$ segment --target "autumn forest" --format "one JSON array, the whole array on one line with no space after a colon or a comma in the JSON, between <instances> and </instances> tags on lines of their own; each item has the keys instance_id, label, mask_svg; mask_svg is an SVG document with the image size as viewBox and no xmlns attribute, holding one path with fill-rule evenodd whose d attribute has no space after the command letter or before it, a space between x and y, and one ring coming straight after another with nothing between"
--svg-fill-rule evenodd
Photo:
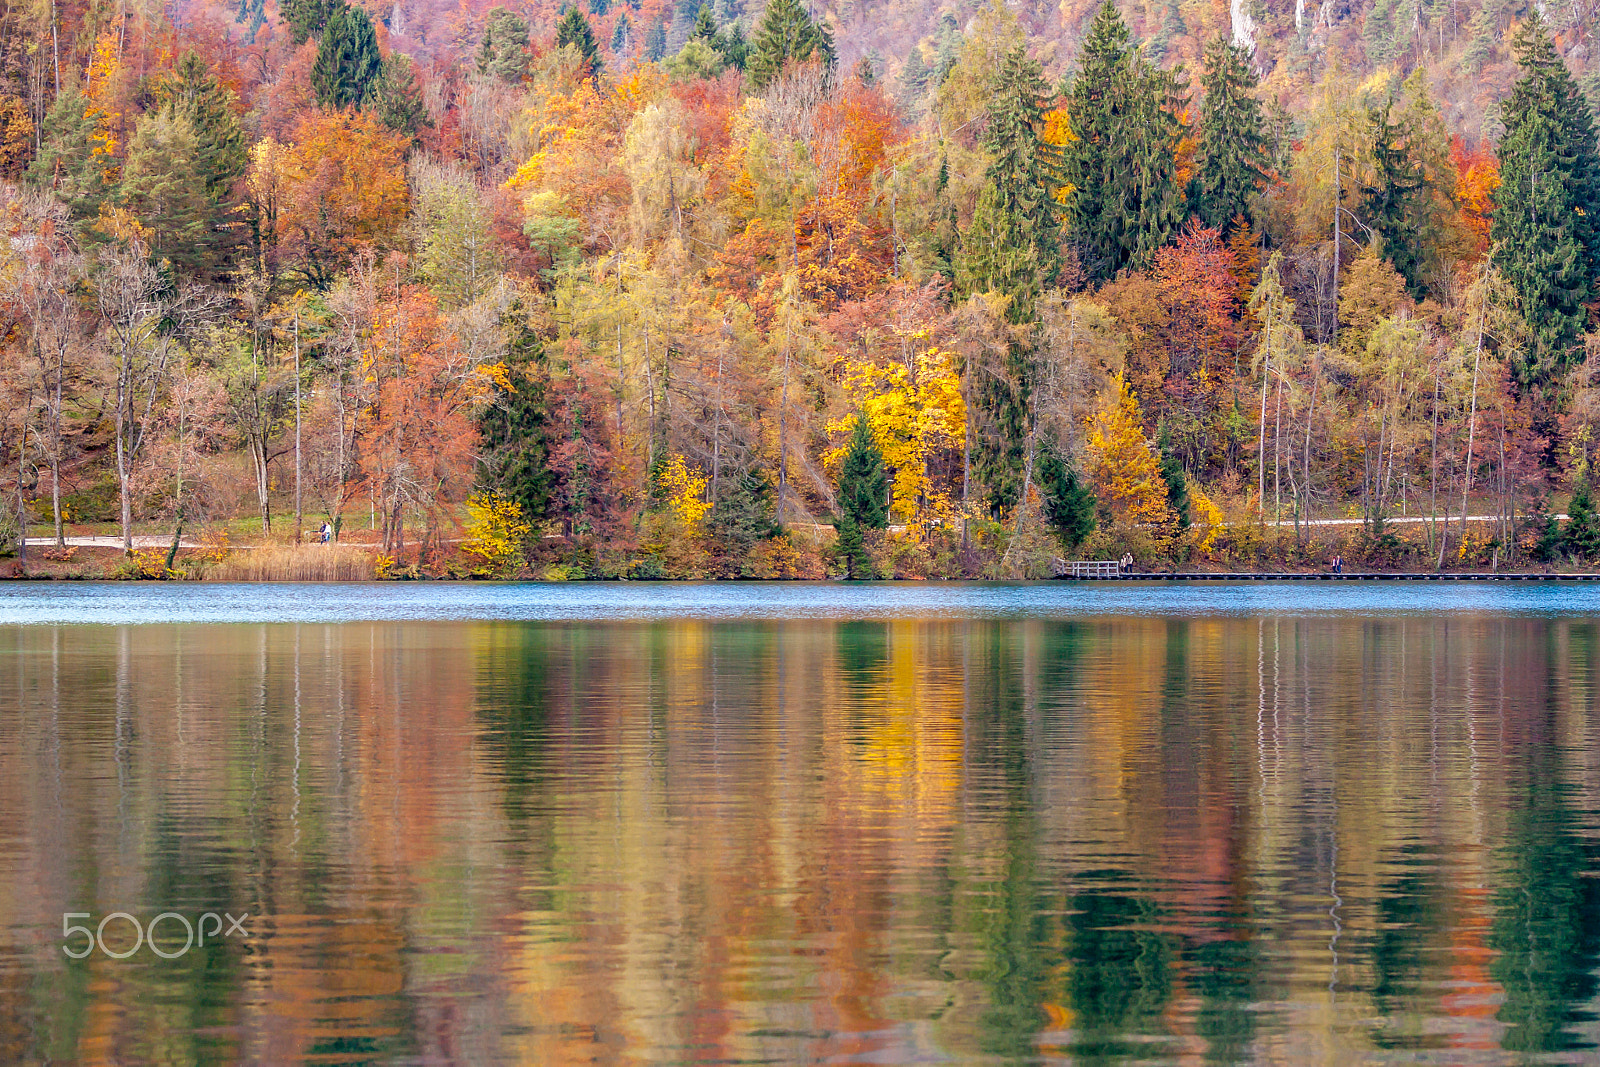
<instances>
[{"instance_id":1,"label":"autumn forest","mask_svg":"<svg viewBox=\"0 0 1600 1067\"><path fill-rule=\"evenodd\" d=\"M462 0L0 1L0 535L21 567L73 568L72 533L117 533L117 576L198 576L227 566L231 548L328 538L375 576L602 578L1044 577L1058 560L1133 557L1144 568L1320 569L1335 552L1376 570L1584 567L1600 557L1589 464L1600 408L1600 190L1594 8L1430 0L991 3L695 0Z\"/></svg>"}]
</instances>

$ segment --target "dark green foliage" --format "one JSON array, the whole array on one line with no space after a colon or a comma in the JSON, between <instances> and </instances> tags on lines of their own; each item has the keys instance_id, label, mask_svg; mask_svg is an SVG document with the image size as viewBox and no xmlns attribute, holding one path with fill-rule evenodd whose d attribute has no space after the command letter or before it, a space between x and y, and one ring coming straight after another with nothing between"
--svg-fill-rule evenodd
<instances>
[{"instance_id":1,"label":"dark green foliage","mask_svg":"<svg viewBox=\"0 0 1600 1067\"><path fill-rule=\"evenodd\" d=\"M550 515L556 478L550 464L555 430L547 397L548 387L542 345L522 319L519 307L513 306L505 319L513 338L507 358L508 380L514 392L497 386L492 399L478 418L486 462L480 470L480 487L495 490L521 506L524 519L538 521Z\"/></svg>"},{"instance_id":2,"label":"dark green foliage","mask_svg":"<svg viewBox=\"0 0 1600 1067\"><path fill-rule=\"evenodd\" d=\"M1057 449L1046 444L1041 449L1036 461L1036 477L1041 493L1044 515L1064 548L1069 551L1075 549L1096 527L1096 499L1092 490L1068 459L1061 456Z\"/></svg>"},{"instance_id":3,"label":"dark green foliage","mask_svg":"<svg viewBox=\"0 0 1600 1067\"><path fill-rule=\"evenodd\" d=\"M1110 0L1098 10L1082 49L1081 70L1071 86L1067 106L1077 138L1064 148L1065 178L1075 188L1069 206L1070 236L1090 280L1109 280L1125 267L1142 268L1181 223L1181 203L1175 183L1176 147L1179 126L1171 108L1178 91L1173 77L1149 65L1132 45L1130 33Z\"/></svg>"},{"instance_id":4,"label":"dark green foliage","mask_svg":"<svg viewBox=\"0 0 1600 1067\"><path fill-rule=\"evenodd\" d=\"M1369 109L1369 120L1373 133L1372 157L1373 161L1372 182L1361 186L1363 209L1369 223L1382 240L1382 252L1404 279L1412 296L1420 299L1426 288L1423 272L1426 264L1425 252L1416 221L1420 213L1420 201L1428 195L1428 185L1422 164L1404 128L1392 118L1393 105L1391 101L1381 109Z\"/></svg>"},{"instance_id":5,"label":"dark green foliage","mask_svg":"<svg viewBox=\"0 0 1600 1067\"><path fill-rule=\"evenodd\" d=\"M342 4L330 14L322 34L311 76L312 92L320 106L338 109L364 106L380 74L382 59L373 25L365 9Z\"/></svg>"},{"instance_id":6,"label":"dark green foliage","mask_svg":"<svg viewBox=\"0 0 1600 1067\"><path fill-rule=\"evenodd\" d=\"M632 49L632 25L627 12L623 11L619 16L615 23L610 45L610 50L613 56L626 56Z\"/></svg>"},{"instance_id":7,"label":"dark green foliage","mask_svg":"<svg viewBox=\"0 0 1600 1067\"><path fill-rule=\"evenodd\" d=\"M1501 183L1495 194L1491 230L1496 264L1518 295L1534 343L1517 368L1522 384L1548 390L1566 367L1581 354L1589 301L1594 300L1600 263L1600 170L1593 117L1537 15L1518 28L1513 44L1523 75L1501 107L1506 132L1499 145Z\"/></svg>"},{"instance_id":8,"label":"dark green foliage","mask_svg":"<svg viewBox=\"0 0 1600 1067\"><path fill-rule=\"evenodd\" d=\"M765 471L756 467L733 480L731 488L721 493L711 509L706 523L712 539L722 553L743 558L759 542L778 536L783 531L775 519L774 489Z\"/></svg>"},{"instance_id":9,"label":"dark green foliage","mask_svg":"<svg viewBox=\"0 0 1600 1067\"><path fill-rule=\"evenodd\" d=\"M1190 502L1184 469L1180 460L1170 447L1166 429L1163 424L1158 437L1158 449L1161 473L1167 485L1168 503L1176 516L1180 529L1186 529L1191 525Z\"/></svg>"},{"instance_id":10,"label":"dark green foliage","mask_svg":"<svg viewBox=\"0 0 1600 1067\"><path fill-rule=\"evenodd\" d=\"M1060 208L1054 194L1062 184L1061 153L1039 137L1051 98L1038 63L1029 60L1020 46L1008 53L995 77L983 144L991 153L986 185L976 210L958 275L965 292L995 291L1012 297L1008 316L1013 323L1033 322L1038 294L1053 283L1061 265Z\"/></svg>"},{"instance_id":11,"label":"dark green foliage","mask_svg":"<svg viewBox=\"0 0 1600 1067\"><path fill-rule=\"evenodd\" d=\"M804 62L818 56L829 69L835 63L835 51L831 35L825 25L814 22L799 0L770 0L750 45L746 68L753 88L761 92L776 79L787 61Z\"/></svg>"},{"instance_id":12,"label":"dark green foliage","mask_svg":"<svg viewBox=\"0 0 1600 1067\"><path fill-rule=\"evenodd\" d=\"M651 26L646 36L644 48L646 61L658 62L665 56L666 46L666 30L664 21L658 19Z\"/></svg>"},{"instance_id":13,"label":"dark green foliage","mask_svg":"<svg viewBox=\"0 0 1600 1067\"><path fill-rule=\"evenodd\" d=\"M27 172L27 180L34 186L52 191L80 220L95 217L113 189L107 177L115 162L95 152L96 121L89 113L89 102L75 82L66 86L47 114L40 128L40 149Z\"/></svg>"},{"instance_id":14,"label":"dark green foliage","mask_svg":"<svg viewBox=\"0 0 1600 1067\"><path fill-rule=\"evenodd\" d=\"M702 3L697 12L694 24L689 35L690 40L700 39L710 44L715 40L718 30L710 9L706 4Z\"/></svg>"},{"instance_id":15,"label":"dark green foliage","mask_svg":"<svg viewBox=\"0 0 1600 1067\"><path fill-rule=\"evenodd\" d=\"M713 48L718 51L729 66L741 71L745 70L749 55L749 45L739 24L735 23L726 31L720 32L712 42Z\"/></svg>"},{"instance_id":16,"label":"dark green foliage","mask_svg":"<svg viewBox=\"0 0 1600 1067\"><path fill-rule=\"evenodd\" d=\"M1594 509L1588 482L1584 479L1576 482L1572 498L1568 508L1568 518L1562 532L1562 546L1569 554L1586 561L1600 559L1600 517Z\"/></svg>"},{"instance_id":17,"label":"dark green foliage","mask_svg":"<svg viewBox=\"0 0 1600 1067\"><path fill-rule=\"evenodd\" d=\"M857 413L849 444L841 466L838 482L838 505L841 516L867 529L884 529L888 524L887 498L889 485L882 454L872 435L869 421L863 413Z\"/></svg>"},{"instance_id":18,"label":"dark green foliage","mask_svg":"<svg viewBox=\"0 0 1600 1067\"><path fill-rule=\"evenodd\" d=\"M414 66L409 56L399 52L393 52L383 60L379 78L373 90L370 103L375 114L384 124L395 131L412 135L414 142L422 129L432 125L415 79Z\"/></svg>"},{"instance_id":19,"label":"dark green foliage","mask_svg":"<svg viewBox=\"0 0 1600 1067\"><path fill-rule=\"evenodd\" d=\"M1191 210L1207 225L1228 235L1237 216L1253 222L1250 205L1268 179L1270 162L1265 120L1260 102L1253 96L1258 80L1245 52L1220 35L1206 46L1201 84L1203 90L1194 176L1191 180Z\"/></svg>"},{"instance_id":20,"label":"dark green foliage","mask_svg":"<svg viewBox=\"0 0 1600 1067\"><path fill-rule=\"evenodd\" d=\"M288 27L291 42L298 47L310 38L320 37L329 20L336 10L345 6L344 0L284 0L279 6L280 17Z\"/></svg>"},{"instance_id":21,"label":"dark green foliage","mask_svg":"<svg viewBox=\"0 0 1600 1067\"><path fill-rule=\"evenodd\" d=\"M266 21L264 6L265 0L240 0L235 16L236 22L245 26L244 40L247 44L253 42L257 33Z\"/></svg>"},{"instance_id":22,"label":"dark green foliage","mask_svg":"<svg viewBox=\"0 0 1600 1067\"><path fill-rule=\"evenodd\" d=\"M480 73L507 83L519 82L528 70L529 25L521 16L503 7L495 7L486 14L483 33L477 53L476 64Z\"/></svg>"},{"instance_id":23,"label":"dark green foliage","mask_svg":"<svg viewBox=\"0 0 1600 1067\"><path fill-rule=\"evenodd\" d=\"M124 205L137 216L149 234L152 253L187 275L208 266L209 225L215 201L207 196L196 134L188 119L166 108L143 115L131 141L123 181L119 191Z\"/></svg>"},{"instance_id":24,"label":"dark green foliage","mask_svg":"<svg viewBox=\"0 0 1600 1067\"><path fill-rule=\"evenodd\" d=\"M604 65L589 21L577 6L568 7L557 26L557 47L574 47L581 57L590 76L596 79L603 73Z\"/></svg>"},{"instance_id":25,"label":"dark green foliage","mask_svg":"<svg viewBox=\"0 0 1600 1067\"><path fill-rule=\"evenodd\" d=\"M609 11L609 0L589 0L588 6L590 14L597 18L602 17Z\"/></svg>"},{"instance_id":26,"label":"dark green foliage","mask_svg":"<svg viewBox=\"0 0 1600 1067\"><path fill-rule=\"evenodd\" d=\"M876 578L876 569L871 556L866 547L861 525L854 519L845 517L838 520L835 553L845 564L847 578Z\"/></svg>"},{"instance_id":27,"label":"dark green foliage","mask_svg":"<svg viewBox=\"0 0 1600 1067\"><path fill-rule=\"evenodd\" d=\"M171 77L161 84L156 99L171 112L188 120L194 131L199 152L198 165L204 177L206 194L216 200L225 197L248 166L249 154L246 137L235 111L235 94L223 85L197 53L188 50L180 59Z\"/></svg>"}]
</instances>

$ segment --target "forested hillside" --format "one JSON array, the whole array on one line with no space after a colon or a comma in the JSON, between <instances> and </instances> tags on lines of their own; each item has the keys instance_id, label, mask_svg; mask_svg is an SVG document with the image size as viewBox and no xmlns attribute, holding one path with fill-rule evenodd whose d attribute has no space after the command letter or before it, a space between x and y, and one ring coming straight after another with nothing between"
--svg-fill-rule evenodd
<instances>
[{"instance_id":1,"label":"forested hillside","mask_svg":"<svg viewBox=\"0 0 1600 1067\"><path fill-rule=\"evenodd\" d=\"M1600 291L1600 165L1593 114L1592 7L1364 1L1015 5L627 0L515 4L294 0L164 6L7 0L0 19L0 360L2 538L98 522L171 535L216 540L248 519L266 536L291 539L327 519L344 539L376 539L386 567L425 573L623 576L1008 576L1047 573L1051 556L1111 558L1130 551L1143 563L1319 563L1333 550L1382 566L1465 567L1600 557L1587 455L1600 405L1589 358Z\"/></svg>"}]
</instances>

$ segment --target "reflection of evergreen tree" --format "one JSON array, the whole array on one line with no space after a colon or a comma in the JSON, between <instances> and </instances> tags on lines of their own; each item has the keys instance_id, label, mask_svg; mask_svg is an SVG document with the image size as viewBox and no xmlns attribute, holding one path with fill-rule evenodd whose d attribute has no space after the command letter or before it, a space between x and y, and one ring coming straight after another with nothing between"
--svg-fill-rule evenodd
<instances>
[{"instance_id":1,"label":"reflection of evergreen tree","mask_svg":"<svg viewBox=\"0 0 1600 1067\"><path fill-rule=\"evenodd\" d=\"M1488 943L1498 954L1489 970L1506 992L1497 1018L1509 1027L1501 1042L1506 1049L1521 1052L1555 1052L1594 1047L1572 1030L1574 1024L1588 1017L1584 1009L1600 989L1594 970L1600 961L1600 880L1590 877L1600 859L1600 849L1578 835L1577 821L1552 768L1535 766L1509 821L1501 887L1495 897L1495 915ZM1535 762L1547 762L1551 757L1534 755Z\"/></svg>"},{"instance_id":2,"label":"reflection of evergreen tree","mask_svg":"<svg viewBox=\"0 0 1600 1067\"><path fill-rule=\"evenodd\" d=\"M1405 872L1381 884L1377 900L1379 926L1372 944L1373 996L1385 1015L1400 1019L1415 1011L1414 998L1423 994L1436 973L1430 974L1430 959L1437 959L1435 952L1444 923L1438 903L1440 889L1431 846L1408 845L1400 849L1395 864ZM1379 1045L1392 1048L1415 1047L1417 1035L1382 1027L1372 1035Z\"/></svg>"},{"instance_id":3,"label":"reflection of evergreen tree","mask_svg":"<svg viewBox=\"0 0 1600 1067\"><path fill-rule=\"evenodd\" d=\"M1163 1014L1172 995L1173 952L1166 936L1152 930L1160 915L1156 903L1146 896L1128 893L1130 875L1120 871L1099 871L1081 877L1081 883L1064 904L1069 917L1067 1000L1075 1016L1078 1041L1071 1052L1086 1059L1114 1059L1137 1051L1127 1040L1132 1035L1166 1033Z\"/></svg>"}]
</instances>

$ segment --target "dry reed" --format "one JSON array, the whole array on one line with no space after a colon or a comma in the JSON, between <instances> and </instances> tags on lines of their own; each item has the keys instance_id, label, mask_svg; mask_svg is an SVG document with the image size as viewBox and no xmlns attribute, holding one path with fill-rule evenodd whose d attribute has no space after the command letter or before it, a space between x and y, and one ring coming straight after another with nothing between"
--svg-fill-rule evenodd
<instances>
[{"instance_id":1,"label":"dry reed","mask_svg":"<svg viewBox=\"0 0 1600 1067\"><path fill-rule=\"evenodd\" d=\"M264 582L365 581L374 578L374 558L371 551L347 546L311 544L307 545L271 545L236 550L206 571L206 578L213 581Z\"/></svg>"}]
</instances>

